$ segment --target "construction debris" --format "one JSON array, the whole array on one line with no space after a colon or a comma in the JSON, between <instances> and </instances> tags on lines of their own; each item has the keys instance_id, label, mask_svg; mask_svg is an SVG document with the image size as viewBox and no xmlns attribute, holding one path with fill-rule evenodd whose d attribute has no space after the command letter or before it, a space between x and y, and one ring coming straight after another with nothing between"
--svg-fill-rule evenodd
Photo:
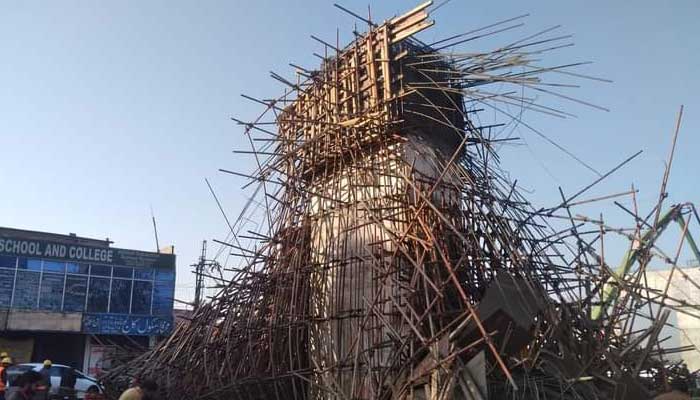
<instances>
[{"instance_id":1,"label":"construction debris","mask_svg":"<svg viewBox=\"0 0 700 400\"><path fill-rule=\"evenodd\" d=\"M568 113L537 102L530 93L549 95L581 105L603 108L558 92L567 82L544 81L542 76L581 80L590 78L568 70L578 64L541 66L543 55L569 45L567 35L553 35L554 28L527 35L488 52L457 53L453 46L522 27L523 15L430 44L419 41L414 35L432 26L429 1L401 15L379 24L339 6L368 26L345 47L313 37L325 47L319 70L296 67L296 79L270 74L288 88L274 100L251 99L266 108L253 122L239 121L250 141L256 171L244 174L258 187L251 204L263 205L258 232L239 232L234 223L225 246L240 261L217 295L198 306L191 321L179 325L171 336L130 364L112 371L105 380L115 391L128 375L156 378L170 399L643 399L671 389L670 382L689 378L689 373L668 360L661 333L671 311L697 314L698 308L645 285L647 266L656 261L675 268L686 239L695 250L688 224L700 221L692 204L674 205L668 214L662 213L671 155L657 206L648 216L626 209L633 218L631 227L615 228L598 219L576 215L575 206L616 197L636 198L636 191L582 201L582 195L633 158L603 174L508 111L514 107L564 118ZM562 195L554 208L533 208L500 169L497 148L514 139L508 134L516 124L536 133L601 177L574 195ZM611 266L604 252L606 235L629 239L629 252L618 269ZM656 241L673 220L681 223L682 233L675 253L665 253ZM478 126L479 112L484 109L501 114L506 123ZM565 229L553 229L563 221L569 224Z\"/></svg>"}]
</instances>

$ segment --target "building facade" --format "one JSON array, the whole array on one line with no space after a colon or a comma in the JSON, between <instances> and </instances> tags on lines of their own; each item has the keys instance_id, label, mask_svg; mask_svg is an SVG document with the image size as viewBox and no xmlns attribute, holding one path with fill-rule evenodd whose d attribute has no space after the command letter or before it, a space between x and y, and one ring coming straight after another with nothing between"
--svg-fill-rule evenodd
<instances>
[{"instance_id":1,"label":"building facade","mask_svg":"<svg viewBox=\"0 0 700 400\"><path fill-rule=\"evenodd\" d=\"M680 353L668 355L665 357L672 360L682 360L692 372L700 369L700 311L695 306L700 299L700 266L690 266L677 269L672 273L670 269L647 271L648 286L658 297L666 291L667 295L666 303L673 306L668 322L674 328L666 328L662 330L661 337L668 337L665 343L665 348L682 347L688 347L693 349Z\"/></svg>"},{"instance_id":2,"label":"building facade","mask_svg":"<svg viewBox=\"0 0 700 400\"><path fill-rule=\"evenodd\" d=\"M0 227L0 348L11 353L18 362L41 361L46 358L95 374L103 367L102 362L109 349L125 345L148 346L154 337L169 335L173 326L173 301L175 282L175 256L172 251L149 252L111 247L111 241L79 237L73 234L63 235Z\"/></svg>"}]
</instances>

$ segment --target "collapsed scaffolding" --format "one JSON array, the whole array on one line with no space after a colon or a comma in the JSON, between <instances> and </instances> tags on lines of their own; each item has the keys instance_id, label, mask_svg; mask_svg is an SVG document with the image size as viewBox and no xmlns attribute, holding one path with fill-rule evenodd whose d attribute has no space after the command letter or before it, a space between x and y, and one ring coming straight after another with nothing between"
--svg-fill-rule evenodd
<instances>
[{"instance_id":1,"label":"collapsed scaffolding","mask_svg":"<svg viewBox=\"0 0 700 400\"><path fill-rule=\"evenodd\" d=\"M545 74L581 79L590 78L567 70L579 64L545 67L537 66L540 55L567 46L568 35L549 37L550 28L485 53L459 53L443 51L461 43L521 27L521 16L427 45L414 36L432 25L429 2L379 25L339 6L369 26L344 48L318 39L327 50L317 71L295 66L297 79L289 80L273 72L271 76L288 87L281 97L271 100L250 99L266 107L254 122L235 120L245 127L256 169L249 176L263 210L264 228L257 232L235 232L223 243L240 261L215 297L198 307L192 318L154 349L105 377L115 388L125 374L158 379L170 399L501 399L548 399L647 398L684 372L663 355L689 348L663 349L660 334L671 310L700 315L696 307L646 285L646 269L652 260L661 260L683 275L676 263L685 240L696 250L689 232L690 221L700 222L692 204L674 205L667 214L662 213L667 172L656 209L646 217L627 209L634 219L632 229L610 227L602 220L575 215L574 207L601 199L579 200L582 194L636 156L628 159L573 196L563 196L557 207L534 209L500 170L497 147L516 138L492 136L494 129L508 124L477 125L478 113L486 107L545 138L582 164L575 156L523 122L503 106L514 106L563 118L567 113L523 96L525 89L596 107L552 90L567 84L542 81ZM606 233L628 238L631 246L620 269L610 266L602 249ZM677 253L668 255L655 242L669 221L680 221L682 230ZM554 230L552 220L569 221L570 227ZM636 196L634 190L606 198ZM643 330L637 320L648 320Z\"/></svg>"}]
</instances>

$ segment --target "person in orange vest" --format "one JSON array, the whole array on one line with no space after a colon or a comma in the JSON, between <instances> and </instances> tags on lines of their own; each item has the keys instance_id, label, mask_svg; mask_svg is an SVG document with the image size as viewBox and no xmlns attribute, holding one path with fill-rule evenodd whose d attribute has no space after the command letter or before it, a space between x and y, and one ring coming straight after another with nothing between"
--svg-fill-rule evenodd
<instances>
[{"instance_id":1,"label":"person in orange vest","mask_svg":"<svg viewBox=\"0 0 700 400\"><path fill-rule=\"evenodd\" d=\"M6 389L8 385L7 373L7 369L12 363L12 359L7 356L2 358L0 366L0 400L5 400ZM6 354L8 353L3 353Z\"/></svg>"}]
</instances>

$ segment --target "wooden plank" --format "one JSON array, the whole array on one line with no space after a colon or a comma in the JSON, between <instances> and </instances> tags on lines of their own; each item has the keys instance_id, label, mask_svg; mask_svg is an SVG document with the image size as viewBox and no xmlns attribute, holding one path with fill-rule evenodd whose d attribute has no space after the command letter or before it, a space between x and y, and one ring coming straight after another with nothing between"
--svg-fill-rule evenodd
<instances>
[{"instance_id":1,"label":"wooden plank","mask_svg":"<svg viewBox=\"0 0 700 400\"><path fill-rule=\"evenodd\" d=\"M390 67L389 58L390 60L389 51L389 28L385 25L381 31L381 62L383 81L383 98L384 102L388 101L392 97L391 88L391 78Z\"/></svg>"},{"instance_id":2,"label":"wooden plank","mask_svg":"<svg viewBox=\"0 0 700 400\"><path fill-rule=\"evenodd\" d=\"M396 43L423 30L428 28L434 25L434 21L424 21L419 24L408 30L404 30L392 38L392 43Z\"/></svg>"},{"instance_id":3,"label":"wooden plank","mask_svg":"<svg viewBox=\"0 0 700 400\"><path fill-rule=\"evenodd\" d=\"M376 66L374 61L375 57L374 53L375 39L375 32L370 31L367 38L366 43L367 65L369 78L371 86L370 99L370 108L372 108L377 104L378 98L377 77Z\"/></svg>"},{"instance_id":4,"label":"wooden plank","mask_svg":"<svg viewBox=\"0 0 700 400\"><path fill-rule=\"evenodd\" d=\"M432 0L421 4L416 7L408 12L400 16L395 17L388 22L389 25L393 25L397 24L414 15L424 10L433 4Z\"/></svg>"}]
</instances>

